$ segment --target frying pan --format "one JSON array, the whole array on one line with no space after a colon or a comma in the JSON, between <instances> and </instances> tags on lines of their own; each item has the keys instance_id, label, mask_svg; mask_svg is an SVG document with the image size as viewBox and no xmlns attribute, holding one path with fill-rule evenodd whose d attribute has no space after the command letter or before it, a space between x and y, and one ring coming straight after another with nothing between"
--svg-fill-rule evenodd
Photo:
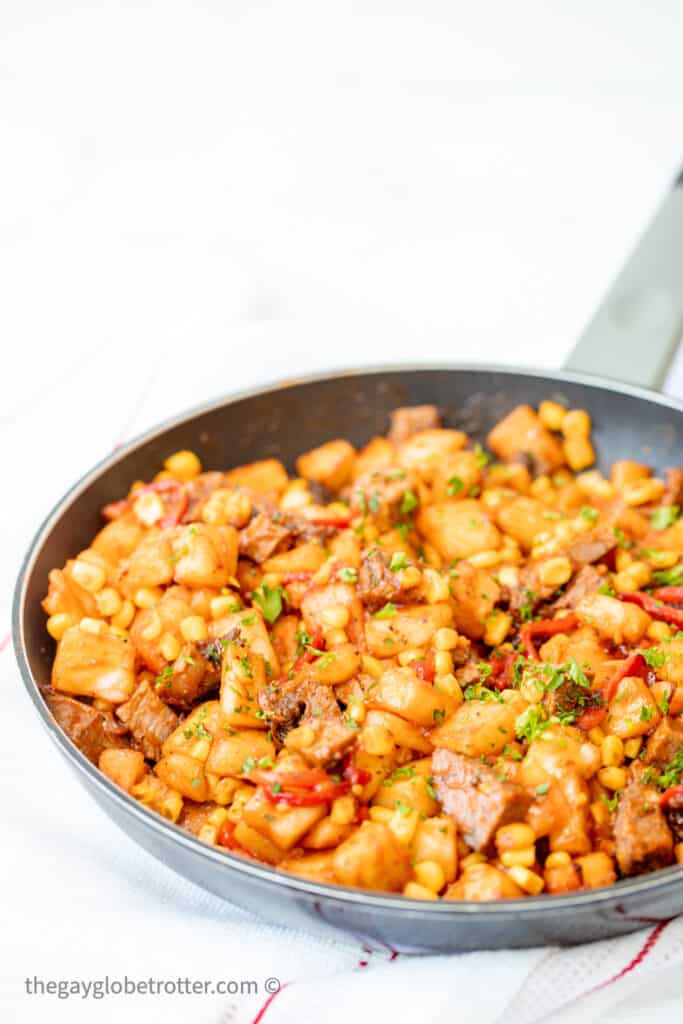
<instances>
[{"instance_id":1,"label":"frying pan","mask_svg":"<svg viewBox=\"0 0 683 1024\"><path fill-rule=\"evenodd\" d=\"M291 468L297 454L334 437L347 437L358 446L387 429L389 412L400 405L435 403L443 410L445 425L463 429L482 442L495 422L517 405L552 398L590 411L601 469L622 456L643 460L659 470L680 461L683 421L681 404L642 388L660 386L683 321L683 189L676 183L569 359L565 373L474 366L380 367L300 380L234 396L197 408L152 430L101 462L68 492L44 522L29 549L16 587L13 610L14 647L26 689L51 739L97 803L139 844L179 873L225 899L264 916L311 930L317 923L368 938L405 952L450 951L584 942L624 933L683 912L683 869L675 867L626 880L601 890L487 903L411 901L398 896L314 884L206 845L136 802L100 773L53 722L37 686L49 682L54 646L45 629L45 616L40 606L49 571L86 546L101 524L99 508L127 491L132 480L146 477L171 452L185 447L198 451L205 469L222 469L268 456L278 456ZM594 372L626 382L618 383L592 376Z\"/></svg>"}]
</instances>

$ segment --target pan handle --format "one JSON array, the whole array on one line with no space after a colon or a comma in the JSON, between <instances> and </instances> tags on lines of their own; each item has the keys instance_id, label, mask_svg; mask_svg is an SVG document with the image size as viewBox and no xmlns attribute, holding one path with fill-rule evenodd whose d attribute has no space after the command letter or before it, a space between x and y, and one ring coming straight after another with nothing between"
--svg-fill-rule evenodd
<instances>
[{"instance_id":1,"label":"pan handle","mask_svg":"<svg viewBox=\"0 0 683 1024\"><path fill-rule=\"evenodd\" d=\"M565 363L566 369L612 378L629 384L661 389L683 329L683 170L624 266Z\"/></svg>"}]
</instances>

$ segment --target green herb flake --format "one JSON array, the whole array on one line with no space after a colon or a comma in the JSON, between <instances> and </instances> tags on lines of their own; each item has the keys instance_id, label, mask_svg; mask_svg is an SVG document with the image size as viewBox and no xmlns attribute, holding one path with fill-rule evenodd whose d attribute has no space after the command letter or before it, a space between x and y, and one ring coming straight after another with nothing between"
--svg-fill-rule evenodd
<instances>
[{"instance_id":1,"label":"green herb flake","mask_svg":"<svg viewBox=\"0 0 683 1024\"><path fill-rule=\"evenodd\" d=\"M264 617L271 625L275 623L282 611L283 605L283 600L286 596L284 589L280 587L271 588L264 582L258 590L254 591L252 596L254 602L260 609ZM246 619L242 619L243 623L246 624Z\"/></svg>"},{"instance_id":2,"label":"green herb flake","mask_svg":"<svg viewBox=\"0 0 683 1024\"><path fill-rule=\"evenodd\" d=\"M373 615L374 618L380 620L384 620L392 618L397 614L397 607L391 602L387 602L382 608Z\"/></svg>"}]
</instances>

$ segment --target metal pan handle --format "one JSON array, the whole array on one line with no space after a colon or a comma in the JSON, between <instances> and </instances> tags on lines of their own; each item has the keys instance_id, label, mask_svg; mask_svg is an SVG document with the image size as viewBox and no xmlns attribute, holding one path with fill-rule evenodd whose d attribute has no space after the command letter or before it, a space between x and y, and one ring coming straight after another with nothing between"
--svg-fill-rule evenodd
<instances>
[{"instance_id":1,"label":"metal pan handle","mask_svg":"<svg viewBox=\"0 0 683 1024\"><path fill-rule=\"evenodd\" d=\"M647 229L564 364L567 369L613 378L625 383L661 389L683 329L683 173L682 171Z\"/></svg>"}]
</instances>

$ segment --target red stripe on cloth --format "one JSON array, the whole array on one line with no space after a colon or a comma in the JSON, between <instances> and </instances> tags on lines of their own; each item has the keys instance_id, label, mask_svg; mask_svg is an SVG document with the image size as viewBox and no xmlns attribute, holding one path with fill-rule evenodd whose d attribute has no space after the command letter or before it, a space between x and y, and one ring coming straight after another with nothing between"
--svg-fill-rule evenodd
<instances>
[{"instance_id":1,"label":"red stripe on cloth","mask_svg":"<svg viewBox=\"0 0 683 1024\"><path fill-rule=\"evenodd\" d=\"M274 992L270 994L254 1018L251 1024L260 1024L269 1008L277 996L288 987L290 983L287 982Z\"/></svg>"},{"instance_id":2,"label":"red stripe on cloth","mask_svg":"<svg viewBox=\"0 0 683 1024\"><path fill-rule=\"evenodd\" d=\"M645 941L639 950L629 963L622 968L617 974L603 982L590 991L592 993L603 989L607 987L625 976L636 968L645 960L656 944L664 930L670 922L668 920L659 923L650 933Z\"/></svg>"}]
</instances>

